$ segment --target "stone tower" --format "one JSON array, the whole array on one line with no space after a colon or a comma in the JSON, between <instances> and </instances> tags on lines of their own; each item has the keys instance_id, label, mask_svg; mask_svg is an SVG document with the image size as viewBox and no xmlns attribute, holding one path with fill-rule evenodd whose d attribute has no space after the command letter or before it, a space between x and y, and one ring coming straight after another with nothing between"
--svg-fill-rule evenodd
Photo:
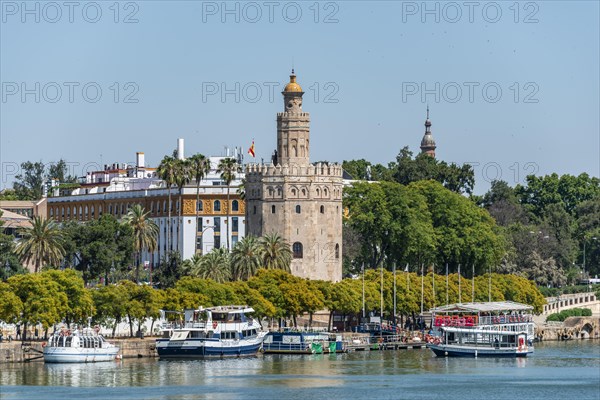
<instances>
[{"instance_id":1,"label":"stone tower","mask_svg":"<svg viewBox=\"0 0 600 400\"><path fill-rule=\"evenodd\" d=\"M340 165L324 163L311 164L309 158L309 146L310 118L308 113L302 111L302 97L304 93L297 81L293 69L290 80L283 90L284 111L277 114L277 149L271 164L249 164L246 169L246 209L247 233L257 236L273 233L279 234L290 244L293 255L291 270L294 275L305 278L338 281L342 279L342 169Z\"/></svg>"},{"instance_id":2,"label":"stone tower","mask_svg":"<svg viewBox=\"0 0 600 400\"><path fill-rule=\"evenodd\" d=\"M435 157L436 143L431 133L431 122L429 119L429 109L427 106L427 117L425 123L425 133L422 139L420 149L421 147L421 153L425 153L432 157Z\"/></svg>"}]
</instances>

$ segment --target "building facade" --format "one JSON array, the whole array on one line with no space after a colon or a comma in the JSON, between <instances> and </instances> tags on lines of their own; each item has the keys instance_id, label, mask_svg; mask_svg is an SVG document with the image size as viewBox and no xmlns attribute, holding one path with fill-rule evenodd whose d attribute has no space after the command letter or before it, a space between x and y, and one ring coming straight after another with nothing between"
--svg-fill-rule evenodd
<instances>
[{"instance_id":1,"label":"building facade","mask_svg":"<svg viewBox=\"0 0 600 400\"><path fill-rule=\"evenodd\" d=\"M303 92L292 69L289 82L282 93L284 102L284 111L277 114L277 149L270 164L248 164L246 168L246 183L245 187L247 232L255 236L277 233L290 243L293 255L291 271L294 275L306 278L333 281L340 281L342 277L342 167L337 164L320 163L311 164L309 159L310 147L310 115L302 110L302 100Z\"/></svg>"},{"instance_id":2,"label":"building facade","mask_svg":"<svg viewBox=\"0 0 600 400\"><path fill-rule=\"evenodd\" d=\"M135 204L141 205L159 227L159 233L156 252L142 254L142 261L155 266L159 264L160 260L169 250L180 252L183 259L189 259L195 254L205 254L213 249L227 246L227 226L230 226L229 238L231 247L245 236L245 205L237 191L243 176L236 177L229 188L229 203L227 199L227 185L221 179L216 169L219 162L223 157L211 157L211 172L200 182L199 202L196 201L196 184L194 180L180 191L176 186L171 188L171 217L169 221L169 191L162 180L157 178L155 170L142 165L138 152L138 165L128 166L114 164L105 166L105 170L90 172L82 181L81 187L74 190L72 195L47 198L47 217L52 218L58 222L75 221L85 222L96 219L105 214L110 214L118 219L127 214L129 208Z\"/></svg>"}]
</instances>

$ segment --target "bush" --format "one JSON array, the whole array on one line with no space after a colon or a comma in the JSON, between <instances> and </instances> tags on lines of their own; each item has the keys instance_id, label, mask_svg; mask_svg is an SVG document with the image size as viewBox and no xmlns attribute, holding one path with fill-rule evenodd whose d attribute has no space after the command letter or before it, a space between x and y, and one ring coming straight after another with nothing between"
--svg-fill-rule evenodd
<instances>
[{"instance_id":1,"label":"bush","mask_svg":"<svg viewBox=\"0 0 600 400\"><path fill-rule=\"evenodd\" d=\"M591 316L592 314L592 310L587 308L572 308L574 309L564 310L559 313L554 313L549 315L546 320L548 322L554 321L558 321L563 322L566 318L570 317Z\"/></svg>"}]
</instances>

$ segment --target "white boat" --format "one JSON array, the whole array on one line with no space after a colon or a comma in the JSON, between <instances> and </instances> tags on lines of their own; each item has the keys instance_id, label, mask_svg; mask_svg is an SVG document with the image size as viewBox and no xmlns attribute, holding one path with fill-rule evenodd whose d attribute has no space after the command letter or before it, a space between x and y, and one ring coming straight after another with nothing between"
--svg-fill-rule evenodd
<instances>
[{"instance_id":1,"label":"white boat","mask_svg":"<svg viewBox=\"0 0 600 400\"><path fill-rule=\"evenodd\" d=\"M107 342L103 336L99 334L97 329L86 328L80 331L76 330L71 331L64 328L52 335L43 350L44 361L50 363L74 363L111 361L115 359L119 351L119 347Z\"/></svg>"},{"instance_id":2,"label":"white boat","mask_svg":"<svg viewBox=\"0 0 600 400\"><path fill-rule=\"evenodd\" d=\"M164 336L156 340L156 347L159 357L165 359L172 359L230 357L251 356L256 354L260 348L266 334L258 320L248 315L255 311L247 306L231 306L208 307L195 310L185 310L185 322L180 326L165 326L162 331Z\"/></svg>"},{"instance_id":3,"label":"white boat","mask_svg":"<svg viewBox=\"0 0 600 400\"><path fill-rule=\"evenodd\" d=\"M437 308L432 310L433 325L433 336L430 336L427 345L437 356L452 357L524 357L534 352L533 341L535 325L531 313L533 307L523 304L507 301L503 302L467 303L459 303Z\"/></svg>"}]
</instances>

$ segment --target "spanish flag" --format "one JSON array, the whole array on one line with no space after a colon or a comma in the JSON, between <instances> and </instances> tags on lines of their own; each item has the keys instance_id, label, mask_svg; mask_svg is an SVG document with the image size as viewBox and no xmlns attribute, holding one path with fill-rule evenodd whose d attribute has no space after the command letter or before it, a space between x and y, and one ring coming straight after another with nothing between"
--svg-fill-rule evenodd
<instances>
[{"instance_id":1,"label":"spanish flag","mask_svg":"<svg viewBox=\"0 0 600 400\"><path fill-rule=\"evenodd\" d=\"M254 159L255 155L254 144L254 140L253 139L252 144L248 150L248 152Z\"/></svg>"}]
</instances>

